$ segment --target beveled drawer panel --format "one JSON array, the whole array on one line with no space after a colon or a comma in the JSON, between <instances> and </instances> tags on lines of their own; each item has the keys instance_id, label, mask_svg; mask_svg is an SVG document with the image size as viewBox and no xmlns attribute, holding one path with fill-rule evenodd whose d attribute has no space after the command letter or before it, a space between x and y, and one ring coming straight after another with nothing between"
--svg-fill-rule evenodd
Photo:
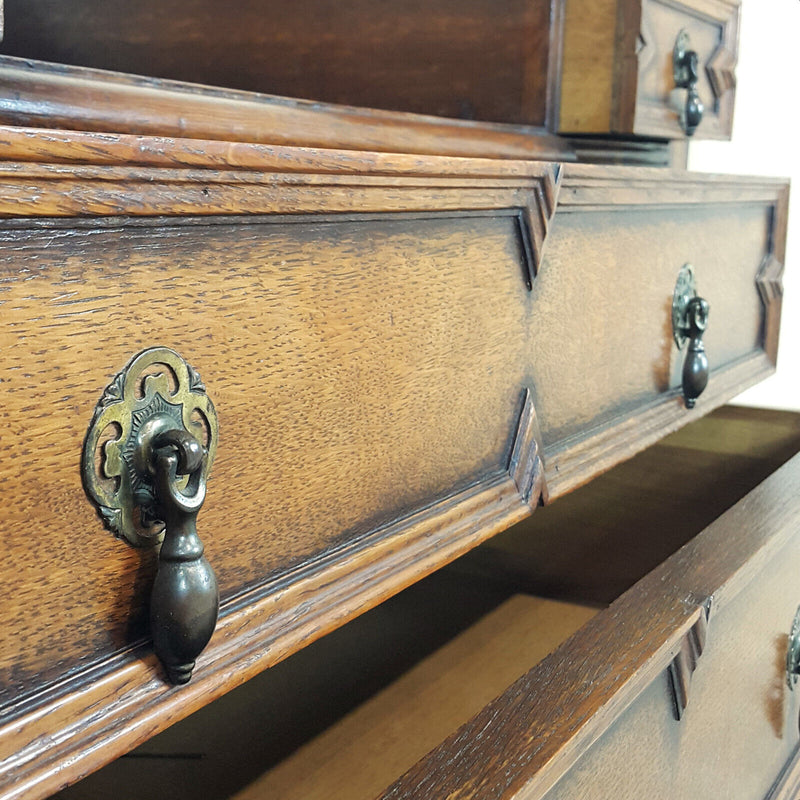
<instances>
[{"instance_id":1,"label":"beveled drawer panel","mask_svg":"<svg viewBox=\"0 0 800 800\"><path fill-rule=\"evenodd\" d=\"M738 51L739 1L735 0L606 0L596 3L579 0L570 0L566 3L564 57L561 90L560 129L563 133L610 133L682 139L688 131L680 116L686 109L688 87L680 77L676 83L673 59L676 43L682 31L688 37L680 51L697 53L697 73L688 78L703 108L702 115L693 135L703 139L729 139L731 134L736 79L735 72Z\"/></svg>"},{"instance_id":2,"label":"beveled drawer panel","mask_svg":"<svg viewBox=\"0 0 800 800\"><path fill-rule=\"evenodd\" d=\"M757 553L726 586L716 587L711 596L712 611L702 649L690 636L673 663L673 676L654 680L544 798L551 800L574 798L641 797L642 793L673 798L720 797L745 800L765 797L798 744L798 696L788 688L786 670L787 639L800 599L797 576L800 565L800 543L794 535L784 546ZM725 547L734 547L758 524L773 524L776 519L756 496L745 513L731 514L723 526ZM681 720L676 722L670 680L676 681L687 692ZM785 522L787 533L793 533L798 521ZM699 559L696 550L688 555Z\"/></svg>"},{"instance_id":3,"label":"beveled drawer panel","mask_svg":"<svg viewBox=\"0 0 800 800\"><path fill-rule=\"evenodd\" d=\"M83 134L57 135L57 163L27 163L47 150L50 134L6 131L19 162L0 168L0 263L3 310L0 411L7 432L0 462L8 476L0 527L9 553L0 572L12 591L0 614L0 694L9 723L0 732L1 753L14 756L15 773L42 792L56 787L64 760L89 770L528 515L539 501L566 492L769 373L776 357L787 187L780 181L714 178L524 162L393 156ZM220 417L219 446L199 527L221 587L221 619L189 685L176 698L148 649L145 609L156 564L152 550L135 550L106 532L81 488L80 453L93 410L110 379L140 350L154 346L172 347L199 371ZM676 381L681 365L672 343L670 302L678 269L690 260L713 310L708 340L712 382L692 412L685 410ZM57 705L70 730L53 748L41 739ZM139 166L121 166L136 151Z\"/></svg>"}]
</instances>

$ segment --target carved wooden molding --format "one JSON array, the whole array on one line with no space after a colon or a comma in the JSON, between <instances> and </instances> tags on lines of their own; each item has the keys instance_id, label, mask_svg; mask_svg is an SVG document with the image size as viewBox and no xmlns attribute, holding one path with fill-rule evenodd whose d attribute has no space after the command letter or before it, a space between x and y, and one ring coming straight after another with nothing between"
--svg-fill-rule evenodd
<instances>
[{"instance_id":1,"label":"carved wooden molding","mask_svg":"<svg viewBox=\"0 0 800 800\"><path fill-rule=\"evenodd\" d=\"M784 188L780 193L772 208L769 241L769 249L763 260L756 277L756 283L764 308L764 323L763 328L764 348L772 364L776 364L783 293L783 275L785 260L786 235L788 216L788 188Z\"/></svg>"},{"instance_id":2,"label":"carved wooden molding","mask_svg":"<svg viewBox=\"0 0 800 800\"><path fill-rule=\"evenodd\" d=\"M524 502L533 509L537 502L546 503L548 498L541 452L541 441L538 424L530 390L526 388L516 436L509 461L508 472Z\"/></svg>"},{"instance_id":3,"label":"carved wooden molding","mask_svg":"<svg viewBox=\"0 0 800 800\"><path fill-rule=\"evenodd\" d=\"M692 676L697 667L698 662L704 650L707 636L707 623L710 606L710 598L702 604L703 610L696 622L686 633L681 641L679 650L668 668L668 675L674 701L674 712L677 720L681 719L687 707Z\"/></svg>"},{"instance_id":4,"label":"carved wooden molding","mask_svg":"<svg viewBox=\"0 0 800 800\"><path fill-rule=\"evenodd\" d=\"M556 211L561 184L562 168L560 164L551 164L531 193L531 201L526 204L523 214L526 226L529 245L529 251L527 259L529 264L526 280L529 288L531 288L542 261L545 243L550 224Z\"/></svg>"},{"instance_id":5,"label":"carved wooden molding","mask_svg":"<svg viewBox=\"0 0 800 800\"><path fill-rule=\"evenodd\" d=\"M706 66L707 73L715 95L718 100L727 92L735 89L736 81L735 69L737 64L737 54L729 49L723 41L714 53Z\"/></svg>"},{"instance_id":6,"label":"carved wooden molding","mask_svg":"<svg viewBox=\"0 0 800 800\"><path fill-rule=\"evenodd\" d=\"M773 253L769 253L764 259L758 273L756 280L758 289L765 307L769 308L770 304L779 298L783 296L783 278L784 266L783 262L777 259Z\"/></svg>"}]
</instances>

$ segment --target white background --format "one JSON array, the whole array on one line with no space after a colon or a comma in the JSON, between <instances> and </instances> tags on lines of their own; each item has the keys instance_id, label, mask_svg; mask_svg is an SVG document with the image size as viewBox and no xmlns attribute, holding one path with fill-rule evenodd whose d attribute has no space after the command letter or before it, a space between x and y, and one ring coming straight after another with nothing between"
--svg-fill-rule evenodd
<instances>
[{"instance_id":1,"label":"white background","mask_svg":"<svg viewBox=\"0 0 800 800\"><path fill-rule=\"evenodd\" d=\"M740 25L740 42L733 133L731 142L712 142L692 141L689 150L689 170L789 177L792 181L784 283L784 297L777 373L736 398L733 403L800 410L800 252L800 0L743 0Z\"/></svg>"}]
</instances>

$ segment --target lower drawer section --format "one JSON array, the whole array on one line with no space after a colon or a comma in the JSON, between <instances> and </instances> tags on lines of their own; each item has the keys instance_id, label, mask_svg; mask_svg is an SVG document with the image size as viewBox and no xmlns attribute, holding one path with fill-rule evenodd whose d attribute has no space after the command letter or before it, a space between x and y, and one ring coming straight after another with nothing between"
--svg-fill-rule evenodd
<instances>
[{"instance_id":1,"label":"lower drawer section","mask_svg":"<svg viewBox=\"0 0 800 800\"><path fill-rule=\"evenodd\" d=\"M800 541L795 503L784 495L778 498L764 486L746 499L677 557L672 567L680 565L694 573L692 582L677 585L696 587L709 601L711 614L701 642L696 629L687 635L667 672L654 679L544 797L548 800L604 800L611 797L727 798L734 799L764 798L798 743L798 691L789 691L786 669L787 640L800 599ZM783 527L778 546L767 545L736 569L725 582L715 586L717 571L713 558L736 552L752 537L772 529L773 524ZM800 466L794 462L770 481L772 487L798 477ZM676 721L675 701L682 704L680 721ZM686 598L690 603L702 599L699 594Z\"/></svg>"},{"instance_id":2,"label":"lower drawer section","mask_svg":"<svg viewBox=\"0 0 800 800\"><path fill-rule=\"evenodd\" d=\"M638 507L638 523L626 544L604 554L594 584L570 578L571 603L525 594L542 578L531 572L525 587L520 573L463 559L318 642L60 795L62 800L106 796L135 780L141 797L189 798L201 783L210 798L375 798L488 798L765 798L797 746L800 687L790 690L786 672L787 641L800 595L795 579L800 567L800 512L794 502L800 484L800 416L784 413L722 408L541 514L543 520L560 513L561 548L573 557L580 544L600 554L615 527L627 527L626 494L637 473L645 495L654 457L660 457L663 490ZM700 478L727 465L723 503L731 507L699 533L710 489ZM648 575L640 577L659 550L652 541L664 516L673 520L669 548L689 542ZM605 489L607 506L592 533L576 510L582 502L597 509L591 491ZM619 584L623 574L636 585L602 610L597 598ZM535 542L535 523L523 530Z\"/></svg>"},{"instance_id":3,"label":"lower drawer section","mask_svg":"<svg viewBox=\"0 0 800 800\"><path fill-rule=\"evenodd\" d=\"M4 325L0 334L0 416L7 431L0 456L5 482L0 537L6 545L0 579L9 588L0 615L0 793L13 784L45 795L131 748L529 515L538 502L561 497L770 373L776 359L788 186L784 182L554 164L385 155L318 152L171 142L168 153L138 139L66 134L44 142L34 133L13 145L20 158L58 157L63 164L26 163L1 175L0 276ZM121 518L141 523L130 539L141 541L162 514L149 459L156 430L168 424L177 435L195 429L187 394L212 399L219 419L219 442L198 527L220 589L220 619L189 684L176 693L151 651L148 607L161 550L129 547L103 528ZM713 316L704 340L711 365L709 384L692 411L685 406L680 387L685 355L672 336L676 278L688 263ZM137 152L137 167L121 167L119 148Z\"/></svg>"}]
</instances>

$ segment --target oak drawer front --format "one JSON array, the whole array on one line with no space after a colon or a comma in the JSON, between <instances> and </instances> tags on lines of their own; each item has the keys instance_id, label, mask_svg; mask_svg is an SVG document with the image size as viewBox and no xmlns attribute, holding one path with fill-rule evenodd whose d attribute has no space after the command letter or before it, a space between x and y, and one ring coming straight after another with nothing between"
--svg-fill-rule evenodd
<instances>
[{"instance_id":1,"label":"oak drawer front","mask_svg":"<svg viewBox=\"0 0 800 800\"><path fill-rule=\"evenodd\" d=\"M800 701L787 680L787 647L799 598L796 577L800 562L799 511L793 499L800 488L800 456L795 456L690 542L577 632L574 636L491 703L385 792L386 800L430 796L520 798L555 798L716 797L758 799L766 797L798 748Z\"/></svg>"},{"instance_id":2,"label":"oak drawer front","mask_svg":"<svg viewBox=\"0 0 800 800\"><path fill-rule=\"evenodd\" d=\"M756 201L756 193L740 193L716 177L703 188L687 181L687 176L653 170L565 166L557 210L546 241L542 264L532 290L536 328L531 340L531 378L544 449L548 491L553 498L597 475L601 461L618 463L621 453L639 451L665 433L733 397L736 383L773 370L777 352L777 322L780 316L782 263L785 244L785 197L777 202ZM690 412L681 399L681 376L687 353L677 349L670 320L672 297L665 287L674 286L679 272L686 263L693 265L698 292L711 306L704 339L710 366L710 383Z\"/></svg>"},{"instance_id":3,"label":"oak drawer front","mask_svg":"<svg viewBox=\"0 0 800 800\"><path fill-rule=\"evenodd\" d=\"M610 133L683 139L688 133L680 114L685 113L690 81L703 109L693 136L704 139L729 139L731 134L738 46L739 4L736 0L608 0L600 4L569 0L566 7L564 58L561 91L560 130L565 133ZM686 37L678 51L697 54L696 76L676 78L673 64L675 46L682 31Z\"/></svg>"},{"instance_id":4,"label":"oak drawer front","mask_svg":"<svg viewBox=\"0 0 800 800\"><path fill-rule=\"evenodd\" d=\"M772 553L757 554L726 584L714 590L705 641L701 648L691 633L669 671L649 685L553 789L544 796L549 800L572 798L640 797L642 793L673 798L722 797L737 799L765 798L798 744L798 696L787 685L786 658L788 636L800 599L796 576L800 563L800 546L795 518L790 524L791 539ZM727 524L725 546L736 547L735 525L740 537L757 524L771 523L776 517L756 501L746 514L735 515ZM679 722L675 720L673 680L687 703ZM792 504L791 495L780 498L784 505Z\"/></svg>"},{"instance_id":5,"label":"oak drawer front","mask_svg":"<svg viewBox=\"0 0 800 800\"><path fill-rule=\"evenodd\" d=\"M58 154L67 164L29 164L6 168L2 201L3 337L0 394L8 438L1 461L8 480L2 526L9 553L3 568L13 598L3 606L2 691L8 723L0 733L3 755L15 755L11 775L45 791L58 785L54 766L69 760L91 769L530 513L551 482L554 495L569 489L767 374L775 357L786 189L781 182L675 177L669 183L635 171L574 170L550 164L342 154L274 148L227 148L199 167L196 144L133 139L75 135ZM199 371L220 416L220 442L199 527L221 588L221 620L190 684L175 695L148 651L145 608L155 566L154 552L133 549L104 531L80 484L81 449L93 408L112 376L139 350L156 345L173 348ZM709 389L691 414L671 384L669 305L677 270L687 258L709 265L708 290L723 277L735 290L740 334L708 340L719 348ZM643 358L621 361L609 349L598 364L582 361L591 384L575 383L573 357L621 314L597 303L611 292L598 266L652 268L632 256L657 230L663 247L647 292L629 270L623 290L643 311L630 320L630 338L614 333L607 348L660 337ZM54 719L44 713L54 702L71 730L55 748L41 748ZM111 139L153 163L126 169L113 165ZM610 379L630 390L620 399L600 392ZM561 403L576 395L584 403L562 414ZM35 478L20 467L35 453ZM546 470L541 459L545 446L553 456ZM31 135L35 153L48 146ZM563 332L563 313L576 323ZM610 262L596 259L611 247Z\"/></svg>"}]
</instances>

